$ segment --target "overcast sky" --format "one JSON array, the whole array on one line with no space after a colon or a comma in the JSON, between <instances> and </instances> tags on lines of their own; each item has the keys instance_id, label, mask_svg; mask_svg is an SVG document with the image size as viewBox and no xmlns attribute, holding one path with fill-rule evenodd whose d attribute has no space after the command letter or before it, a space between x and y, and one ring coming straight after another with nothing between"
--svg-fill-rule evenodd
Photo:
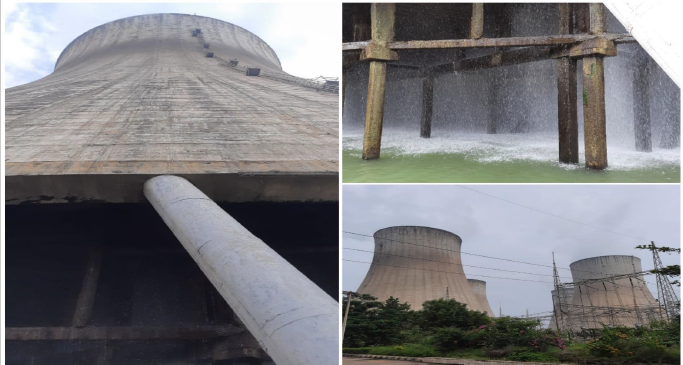
<instances>
[{"instance_id":1,"label":"overcast sky","mask_svg":"<svg viewBox=\"0 0 683 365\"><path fill-rule=\"evenodd\" d=\"M341 4L329 3L245 4L236 3L200 4L143 4L129 3L107 4L84 4L74 3L56 4L44 3L32 4L10 3L3 1L2 10L6 21L4 34L2 38L3 56L5 63L5 87L11 87L36 80L50 74L60 53L71 41L90 29L111 21L131 16L154 13L185 13L211 17L232 23L248 30L260 37L275 50L285 71L296 76L310 78L321 76L338 77L341 69L339 45L341 38Z\"/></svg>"},{"instance_id":2,"label":"overcast sky","mask_svg":"<svg viewBox=\"0 0 683 365\"><path fill-rule=\"evenodd\" d=\"M633 249L636 245L649 243L574 223L534 211L455 186L435 185L343 185L343 230L368 235L382 228L404 225L425 226L447 230L460 236L463 242L461 251L552 266L552 252L554 252L558 268L568 268L572 262L586 258L605 255L631 255L640 257L644 271L654 268L650 251ZM636 237L643 237L661 246L680 247L680 186L645 185L641 186L555 185L506 185L468 185L466 187L560 216ZM488 301L497 316L500 302L505 315L523 315L528 307L530 314L552 310L552 269L472 256L462 254L463 264L543 274L548 277L518 274L464 267L466 274L541 280L549 283L537 283L485 278L476 278L487 281ZM343 261L343 290L357 290L370 265ZM344 233L343 247L374 251L374 244L372 238L355 236ZM372 261L372 253L342 250L343 258L368 262ZM664 264L679 264L680 254L660 254ZM571 281L570 270L559 270L565 281ZM646 281L654 283L654 276L645 276ZM656 286L649 285L651 291L656 298ZM675 287L679 296L680 289Z\"/></svg>"}]
</instances>

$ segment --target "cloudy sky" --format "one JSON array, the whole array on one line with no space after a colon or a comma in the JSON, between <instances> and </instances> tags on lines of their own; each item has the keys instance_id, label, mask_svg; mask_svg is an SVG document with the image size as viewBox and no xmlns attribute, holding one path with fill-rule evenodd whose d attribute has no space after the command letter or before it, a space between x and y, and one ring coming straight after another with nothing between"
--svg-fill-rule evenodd
<instances>
[{"instance_id":1,"label":"cloudy sky","mask_svg":"<svg viewBox=\"0 0 683 365\"><path fill-rule=\"evenodd\" d=\"M643 240L635 239L574 223L525 208L456 186L429 185L344 185L343 190L343 231L369 235L382 228L403 225L427 226L446 230L458 234L463 240L462 252L548 265L552 265L553 251L559 268L569 269L570 262L586 258L605 255L631 255L640 257L644 271L653 268L652 255L647 251L633 249L636 245L649 243ZM468 185L466 187L556 215L627 235L652 240L660 246L680 247L680 191L678 186L626 186L600 186L596 185L572 186ZM543 277L464 267L466 274L541 280L549 283L527 282L485 278L477 278L486 281L490 305L497 315L500 302L505 315L523 315L528 307L529 314L553 310L550 292L553 288L552 269L462 254L462 264L549 275ZM369 264L343 262L343 290L357 290L369 268ZM374 251L373 239L343 233L343 247ZM342 250L343 258L368 262L372 261L372 253ZM664 265L680 263L680 256L661 254ZM559 270L565 281L571 281L570 270ZM646 281L654 284L654 276L646 276ZM656 286L649 285L651 291L656 298ZM680 298L680 289L676 288Z\"/></svg>"},{"instance_id":2,"label":"cloudy sky","mask_svg":"<svg viewBox=\"0 0 683 365\"><path fill-rule=\"evenodd\" d=\"M83 33L104 23L131 16L154 13L185 13L211 17L238 25L256 34L272 47L278 55L285 71L296 76L310 78L321 76L338 77L341 69L339 45L341 38L341 4L329 3L246 4L239 3L199 4L144 4L140 3L94 4L66 3L62 4L40 3L10 3L3 1L2 9L5 22L5 33L2 38L2 53L5 63L5 87L11 87L33 81L50 74L61 51L74 39Z\"/></svg>"}]
</instances>

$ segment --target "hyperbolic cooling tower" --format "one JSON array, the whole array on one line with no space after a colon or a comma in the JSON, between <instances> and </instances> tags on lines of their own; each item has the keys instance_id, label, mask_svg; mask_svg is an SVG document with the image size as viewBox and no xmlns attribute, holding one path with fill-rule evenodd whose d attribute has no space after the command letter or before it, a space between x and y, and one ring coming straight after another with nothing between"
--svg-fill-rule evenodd
<instances>
[{"instance_id":1,"label":"hyperbolic cooling tower","mask_svg":"<svg viewBox=\"0 0 683 365\"><path fill-rule=\"evenodd\" d=\"M642 272L641 261L637 257L621 255L588 258L577 261L570 265L573 280L575 284L570 315L571 328L575 330L582 328L602 328L602 324L628 326L644 325L659 318L659 306L644 282L641 274L632 278L602 279L612 276ZM582 280L598 279L581 284Z\"/></svg>"},{"instance_id":2,"label":"hyperbolic cooling tower","mask_svg":"<svg viewBox=\"0 0 683 365\"><path fill-rule=\"evenodd\" d=\"M357 292L372 295L383 301L392 296L410 304L412 309L419 310L425 301L448 297L464 304L470 309L485 312L466 279L460 258L461 238L451 232L427 227L407 226L385 228L374 233L375 249L373 260L368 272Z\"/></svg>"},{"instance_id":3,"label":"hyperbolic cooling tower","mask_svg":"<svg viewBox=\"0 0 683 365\"><path fill-rule=\"evenodd\" d=\"M486 293L486 282L481 280L473 279L467 279L468 282L473 293L477 299L479 304L481 308L485 309L487 314L491 317L495 317L495 316L489 304Z\"/></svg>"},{"instance_id":4,"label":"hyperbolic cooling tower","mask_svg":"<svg viewBox=\"0 0 683 365\"><path fill-rule=\"evenodd\" d=\"M338 94L322 92L300 79L285 73L275 52L259 37L236 25L206 17L178 14L154 14L125 18L99 26L81 35L65 48L58 60L53 73L37 81L6 90L6 203L84 201L143 202L142 183L156 174L172 174L185 176L214 199L225 201L269 200L273 201L336 200L338 179ZM261 69L259 77L246 76L246 67Z\"/></svg>"},{"instance_id":5,"label":"hyperbolic cooling tower","mask_svg":"<svg viewBox=\"0 0 683 365\"><path fill-rule=\"evenodd\" d=\"M563 287L559 289L559 296L558 294L558 290L553 290L551 291L553 306L553 314L550 321L548 329L557 329L559 323L559 328L565 329L569 320L567 316L560 313L560 310L568 311L570 307L568 306L572 303L574 288L569 288Z\"/></svg>"}]
</instances>

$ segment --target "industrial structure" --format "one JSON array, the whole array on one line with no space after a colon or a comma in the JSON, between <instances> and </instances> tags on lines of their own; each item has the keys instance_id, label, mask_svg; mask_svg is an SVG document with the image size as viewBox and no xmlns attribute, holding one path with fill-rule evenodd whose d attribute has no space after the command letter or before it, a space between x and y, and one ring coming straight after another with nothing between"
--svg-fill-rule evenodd
<instances>
[{"instance_id":1,"label":"industrial structure","mask_svg":"<svg viewBox=\"0 0 683 365\"><path fill-rule=\"evenodd\" d=\"M486 293L486 282L481 280L471 279L467 279L467 281L470 285L471 290L477 299L481 308L485 310L489 317L495 317L495 316L490 306Z\"/></svg>"},{"instance_id":2,"label":"industrial structure","mask_svg":"<svg viewBox=\"0 0 683 365\"><path fill-rule=\"evenodd\" d=\"M462 241L460 237L450 232L434 228L414 226L398 226L382 229L374 233L375 247L373 259L368 272L357 292L361 294L369 294L381 301L393 297L409 304L413 310L421 309L425 301L443 298L452 299L467 305L468 309L489 313L491 309L482 306L466 277L462 265L460 252Z\"/></svg>"},{"instance_id":3,"label":"industrial structure","mask_svg":"<svg viewBox=\"0 0 683 365\"><path fill-rule=\"evenodd\" d=\"M456 131L493 134L538 131L557 133L559 163L579 163L579 136L584 135L585 166L600 170L608 166L607 137L610 124L628 120L628 125L616 127L611 132L621 135L629 133L630 144L638 151L651 152L654 148L677 148L680 144L680 91L674 65L681 61L665 63L662 57L673 53L671 44L660 39L656 53L648 46L645 51L636 42L656 38L652 32L640 31L638 40L628 33L603 4L548 4L460 3L450 4L372 3L374 4L343 4L343 106L350 123L364 126L362 159L378 159L380 155L382 132L387 133L387 122L413 130L423 138L432 137L432 121L443 128L455 126ZM606 103L606 88L613 98L627 103ZM613 61L614 71L605 73ZM656 65L662 63L664 71Z\"/></svg>"},{"instance_id":4,"label":"industrial structure","mask_svg":"<svg viewBox=\"0 0 683 365\"><path fill-rule=\"evenodd\" d=\"M604 326L620 326L633 327L646 326L655 321L669 318L662 305L651 294L643 277L650 272L643 272L640 259L633 256L615 255L589 258L577 261L571 264L572 282L559 284L556 282L553 292L553 314L548 327L575 332L583 332L594 329L600 329Z\"/></svg>"},{"instance_id":5,"label":"industrial structure","mask_svg":"<svg viewBox=\"0 0 683 365\"><path fill-rule=\"evenodd\" d=\"M96 27L73 40L60 55L52 74L34 82L6 90L6 289L6 364L154 364L179 363L208 364L337 364L338 358L338 263L338 90L333 80L305 80L285 73L275 52L257 36L238 26L211 18L180 14L154 14L125 18Z\"/></svg>"}]
</instances>

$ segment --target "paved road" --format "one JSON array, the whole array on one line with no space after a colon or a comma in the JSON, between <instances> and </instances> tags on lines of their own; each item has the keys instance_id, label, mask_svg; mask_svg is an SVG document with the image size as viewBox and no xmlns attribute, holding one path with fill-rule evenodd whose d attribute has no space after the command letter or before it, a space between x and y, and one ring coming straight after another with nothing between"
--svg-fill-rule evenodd
<instances>
[{"instance_id":1,"label":"paved road","mask_svg":"<svg viewBox=\"0 0 683 365\"><path fill-rule=\"evenodd\" d=\"M379 359L357 358L347 357L343 357L342 365L347 365L423 365L427 364L423 362L417 362L394 360Z\"/></svg>"}]
</instances>

